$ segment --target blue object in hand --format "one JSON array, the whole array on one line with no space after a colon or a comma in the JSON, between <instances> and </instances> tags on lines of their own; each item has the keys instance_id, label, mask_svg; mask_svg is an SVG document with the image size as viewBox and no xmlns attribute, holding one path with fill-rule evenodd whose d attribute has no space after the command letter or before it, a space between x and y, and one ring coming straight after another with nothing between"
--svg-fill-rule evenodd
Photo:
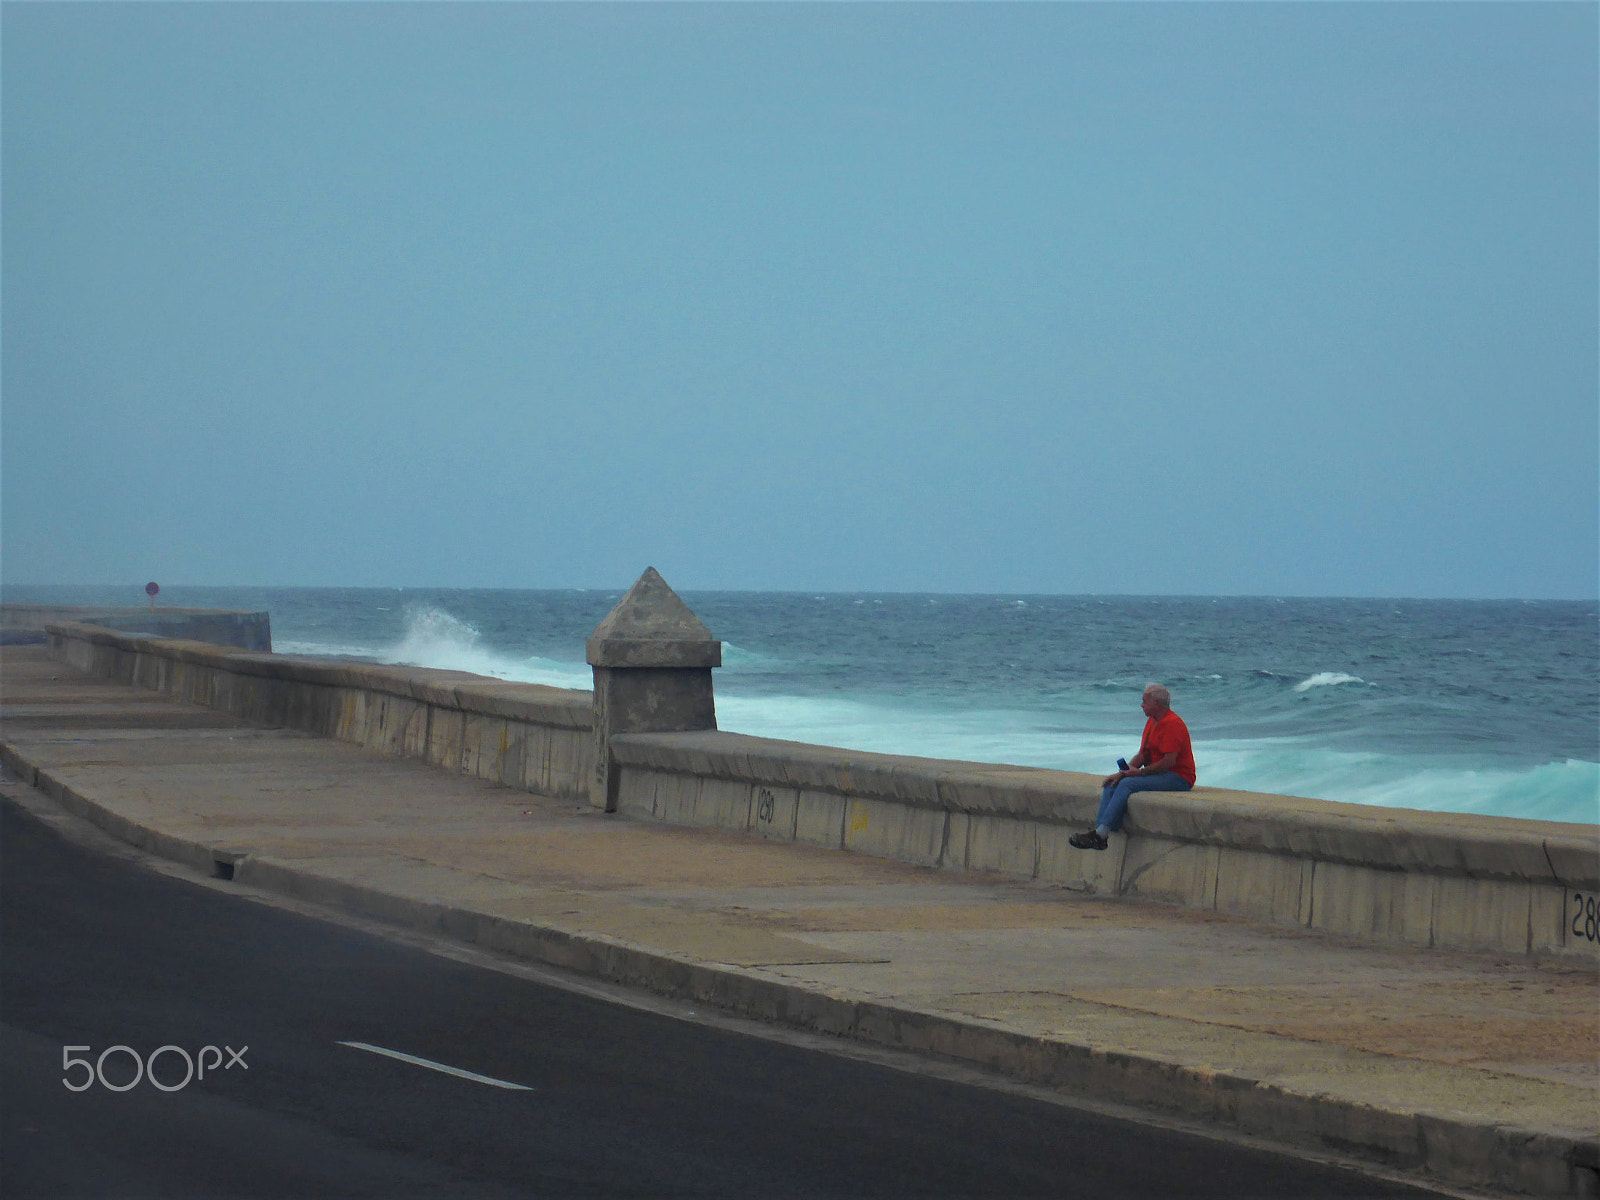
<instances>
[{"instance_id":1,"label":"blue object in hand","mask_svg":"<svg viewBox=\"0 0 1600 1200\"><path fill-rule=\"evenodd\" d=\"M1120 771L1126 772L1129 768L1126 760L1120 757L1117 761L1117 765Z\"/></svg>"}]
</instances>

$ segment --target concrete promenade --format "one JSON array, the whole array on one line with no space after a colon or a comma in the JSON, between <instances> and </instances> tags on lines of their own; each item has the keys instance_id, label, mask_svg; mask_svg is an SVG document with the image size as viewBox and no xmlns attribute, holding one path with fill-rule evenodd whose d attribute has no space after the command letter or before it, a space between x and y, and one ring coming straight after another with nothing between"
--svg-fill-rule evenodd
<instances>
[{"instance_id":1,"label":"concrete promenade","mask_svg":"<svg viewBox=\"0 0 1600 1200\"><path fill-rule=\"evenodd\" d=\"M250 885L767 1020L956 1059L1094 1100L1137 1105L1494 1192L1554 1195L1600 1194L1600 1010L1592 965L1361 943L1209 913L1083 895L1053 887L935 870L758 837L658 824L538 796L332 740L244 725L225 714L82 675L33 646L0 650L5 767L124 840Z\"/></svg>"}]
</instances>

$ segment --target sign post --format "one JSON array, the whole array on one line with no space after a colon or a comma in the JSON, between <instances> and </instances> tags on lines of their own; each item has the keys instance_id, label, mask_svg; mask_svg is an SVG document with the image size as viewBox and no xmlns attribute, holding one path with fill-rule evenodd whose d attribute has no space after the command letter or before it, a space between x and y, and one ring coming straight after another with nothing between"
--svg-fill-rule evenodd
<instances>
[{"instance_id":1,"label":"sign post","mask_svg":"<svg viewBox=\"0 0 1600 1200\"><path fill-rule=\"evenodd\" d=\"M152 581L146 584L145 590L150 599L150 603L152 614L155 606L155 598L160 590L158 583Z\"/></svg>"}]
</instances>

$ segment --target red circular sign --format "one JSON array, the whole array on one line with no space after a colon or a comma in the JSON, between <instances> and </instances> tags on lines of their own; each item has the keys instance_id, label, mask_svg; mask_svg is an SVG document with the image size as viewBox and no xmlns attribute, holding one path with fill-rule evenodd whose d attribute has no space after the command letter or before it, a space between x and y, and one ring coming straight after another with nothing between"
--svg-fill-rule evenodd
<instances>
[{"instance_id":1,"label":"red circular sign","mask_svg":"<svg viewBox=\"0 0 1600 1200\"><path fill-rule=\"evenodd\" d=\"M146 584L145 590L148 596L155 597L160 591L159 585L153 581Z\"/></svg>"}]
</instances>

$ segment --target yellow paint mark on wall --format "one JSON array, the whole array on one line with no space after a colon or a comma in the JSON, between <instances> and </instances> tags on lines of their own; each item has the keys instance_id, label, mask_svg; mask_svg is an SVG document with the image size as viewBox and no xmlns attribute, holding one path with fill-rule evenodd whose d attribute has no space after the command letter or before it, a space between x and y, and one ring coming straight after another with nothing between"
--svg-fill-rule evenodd
<instances>
[{"instance_id":1,"label":"yellow paint mark on wall","mask_svg":"<svg viewBox=\"0 0 1600 1200\"><path fill-rule=\"evenodd\" d=\"M859 800L852 802L849 829L852 834L857 834L867 829L869 822L868 806Z\"/></svg>"}]
</instances>

